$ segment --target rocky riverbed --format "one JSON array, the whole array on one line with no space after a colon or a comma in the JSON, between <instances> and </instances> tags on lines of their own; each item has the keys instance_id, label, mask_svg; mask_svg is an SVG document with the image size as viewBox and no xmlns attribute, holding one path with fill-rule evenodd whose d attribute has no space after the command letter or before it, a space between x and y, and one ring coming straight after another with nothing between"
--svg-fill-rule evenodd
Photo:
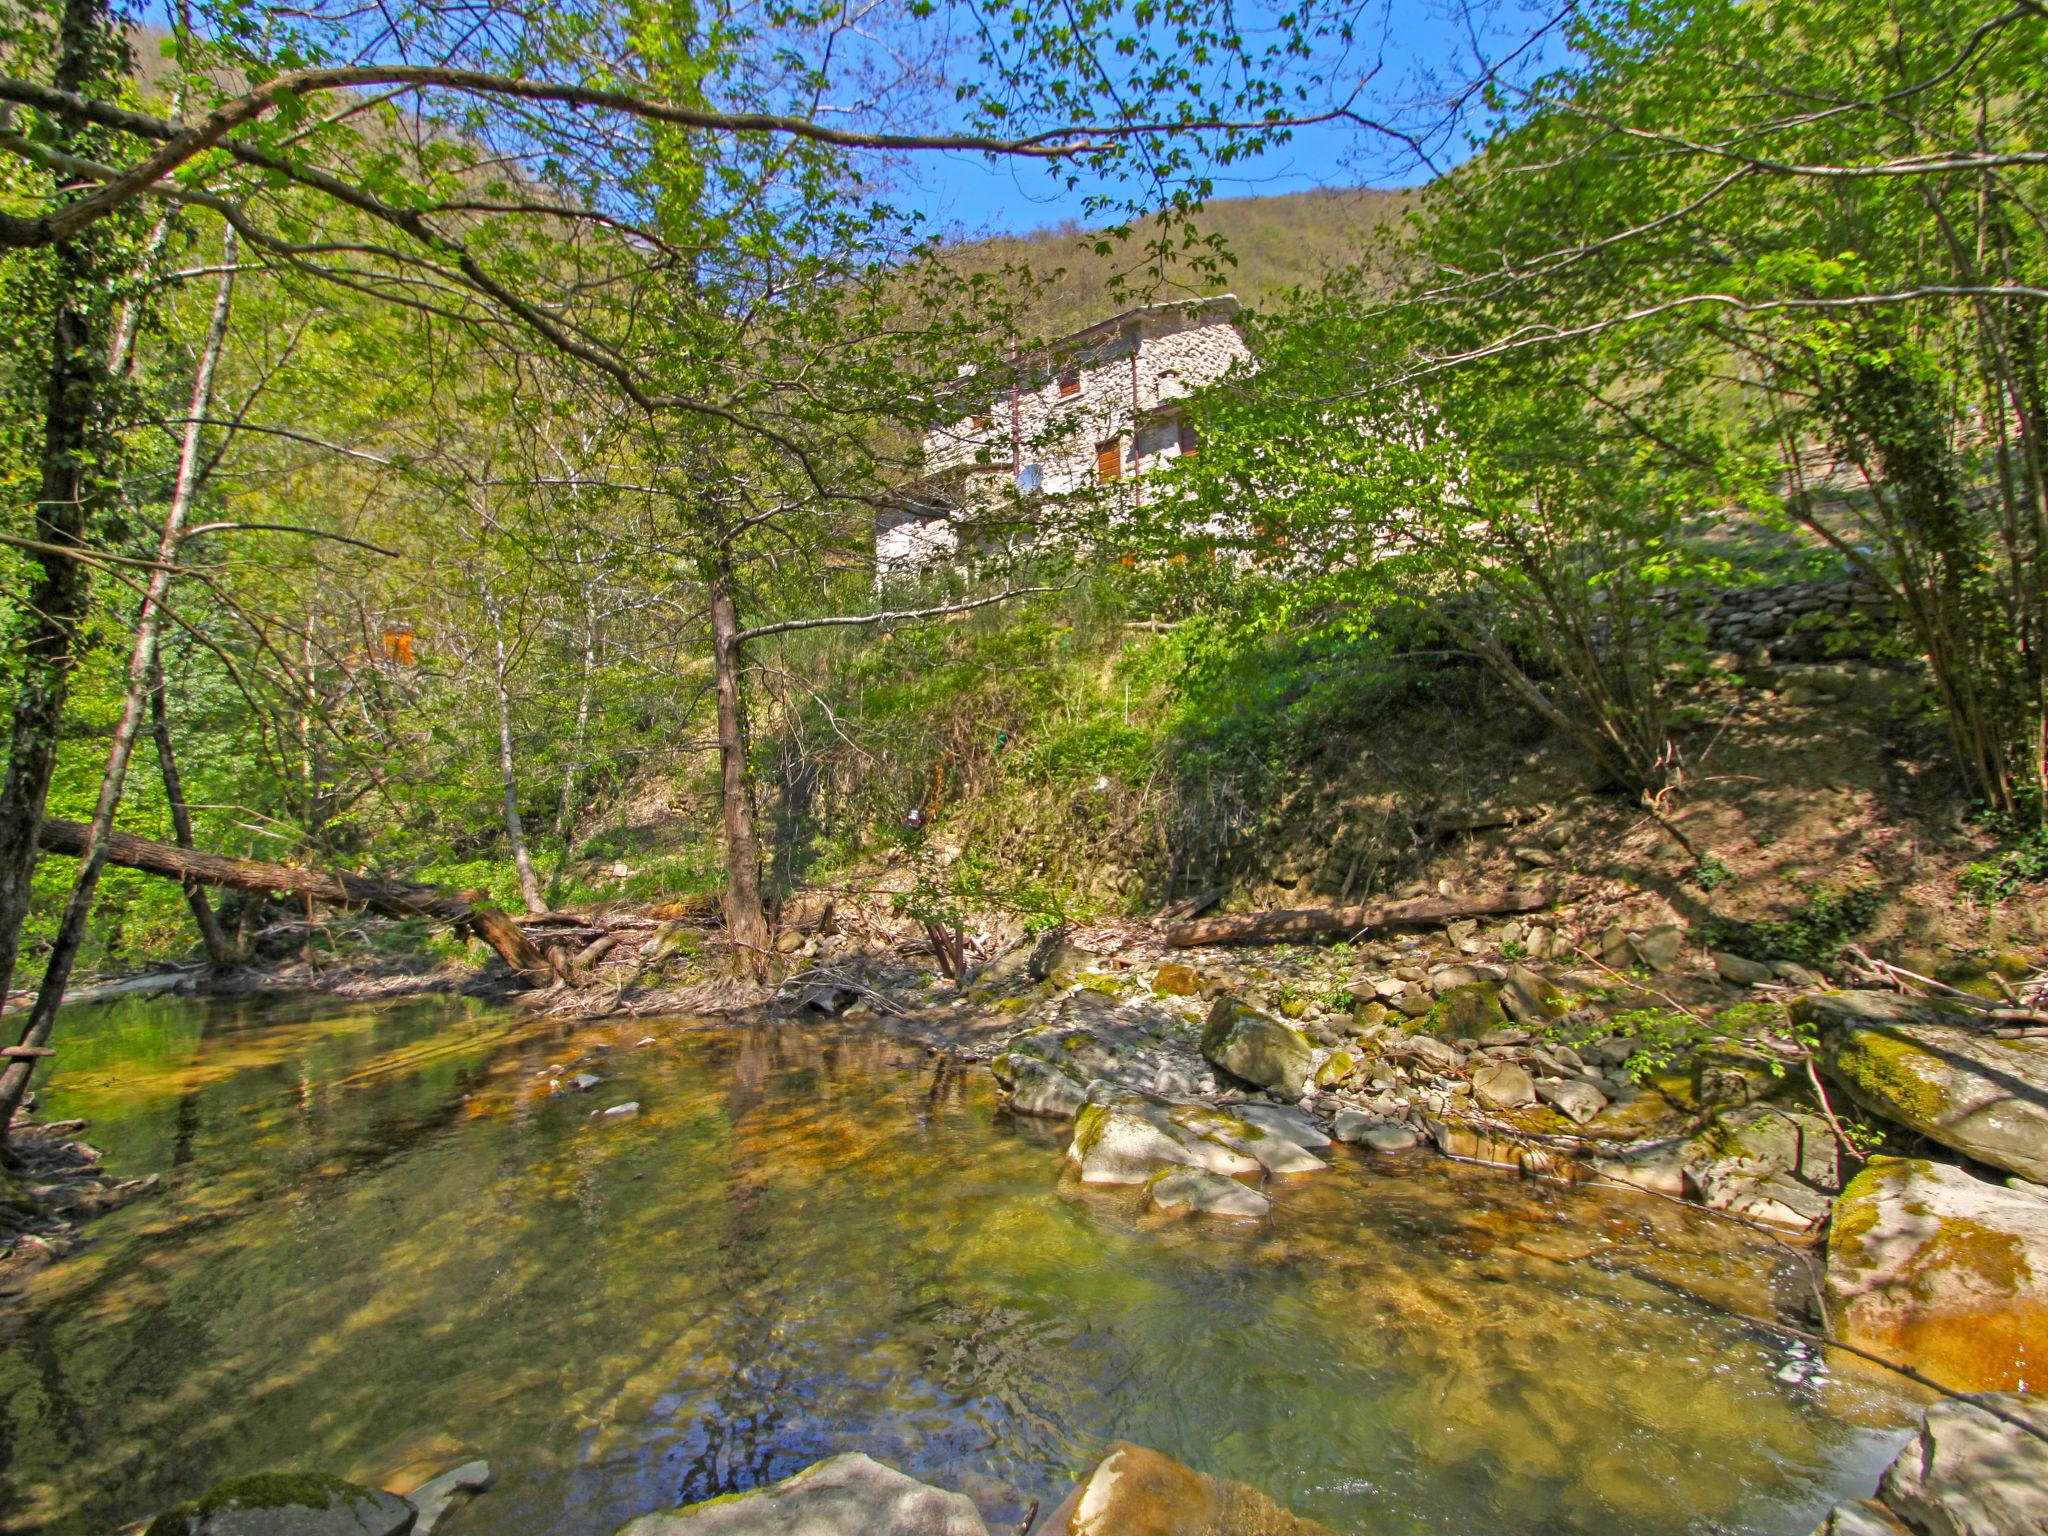
<instances>
[{"instance_id":1,"label":"rocky riverbed","mask_svg":"<svg viewBox=\"0 0 2048 1536\"><path fill-rule=\"evenodd\" d=\"M1829 987L1801 968L1699 954L1680 931L1623 931L1563 945L1539 924L1454 925L1373 944L1171 952L1136 927L1054 933L1001 956L962 986L932 985L889 953L821 952L784 992L782 1007L930 1040L942 1060L986 1063L1012 1114L1059 1131L1042 1149L1047 1176L1079 1190L1117 1190L1202 1245L1271 1226L1290 1186L1311 1189L1343 1158L1406 1181L1428 1181L1439 1156L1511 1169L1575 1202L1580 1185L1624 1186L1645 1200L1680 1201L1807 1249L1820 1282L1780 1313L1784 1327L1837 1341L1958 1393L1993 1393L1979 1417L1937 1414L1869 1501L1851 1501L1828 1517L1835 1534L2016 1531L2012 1504L1954 1493L2035 1466L2039 1340L2048 1334L2040 1276L2048 1275L2048 1197L2041 1188L2043 1042L2033 1026L1961 1000ZM791 1497L833 1487L865 1512L846 1530L890 1530L875 1512L918 1484L864 1457L840 1457L753 1495L642 1518L632 1532L784 1530ZM1115 1446L1046 1529L1096 1533L1125 1528L1085 1518L1115 1488L1194 1479L1209 1512L1131 1530L1318 1530L1267 1505L1243 1527L1211 1519L1241 1496L1151 1452ZM608 1070L595 1046L547 1065L535 1078ZM240 1527L190 1524L164 1530L222 1536ZM1974 1446L1959 1464L1941 1442Z\"/></svg>"}]
</instances>

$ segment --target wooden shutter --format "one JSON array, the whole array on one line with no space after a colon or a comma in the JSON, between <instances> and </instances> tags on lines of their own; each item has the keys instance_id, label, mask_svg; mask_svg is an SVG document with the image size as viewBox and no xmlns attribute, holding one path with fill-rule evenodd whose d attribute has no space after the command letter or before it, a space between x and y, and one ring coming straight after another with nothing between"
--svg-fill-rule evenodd
<instances>
[{"instance_id":1,"label":"wooden shutter","mask_svg":"<svg viewBox=\"0 0 2048 1536\"><path fill-rule=\"evenodd\" d=\"M1178 444L1179 452L1182 457L1194 456L1198 450L1198 440L1196 430L1192 422L1182 418L1178 424Z\"/></svg>"},{"instance_id":2,"label":"wooden shutter","mask_svg":"<svg viewBox=\"0 0 2048 1536\"><path fill-rule=\"evenodd\" d=\"M1122 454L1120 440L1111 440L1098 445L1096 452L1098 482L1106 484L1121 478L1122 466Z\"/></svg>"},{"instance_id":3,"label":"wooden shutter","mask_svg":"<svg viewBox=\"0 0 2048 1536\"><path fill-rule=\"evenodd\" d=\"M1057 380L1058 393L1061 398L1071 397L1080 393L1081 387L1081 374L1078 366L1061 370Z\"/></svg>"}]
</instances>

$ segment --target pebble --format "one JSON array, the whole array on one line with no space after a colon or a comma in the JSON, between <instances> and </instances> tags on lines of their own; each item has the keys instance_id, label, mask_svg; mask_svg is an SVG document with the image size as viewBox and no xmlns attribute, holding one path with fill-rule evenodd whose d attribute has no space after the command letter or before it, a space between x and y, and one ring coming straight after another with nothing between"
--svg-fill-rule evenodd
<instances>
[{"instance_id":1,"label":"pebble","mask_svg":"<svg viewBox=\"0 0 2048 1536\"><path fill-rule=\"evenodd\" d=\"M637 1101L629 1101L592 1112L590 1118L608 1120L622 1120L637 1115L640 1107Z\"/></svg>"}]
</instances>

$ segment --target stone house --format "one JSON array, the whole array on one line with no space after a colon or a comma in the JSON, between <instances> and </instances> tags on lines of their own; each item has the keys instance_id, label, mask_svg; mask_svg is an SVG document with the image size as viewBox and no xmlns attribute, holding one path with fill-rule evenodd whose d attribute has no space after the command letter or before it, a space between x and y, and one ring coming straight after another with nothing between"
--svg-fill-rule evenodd
<instances>
[{"instance_id":1,"label":"stone house","mask_svg":"<svg viewBox=\"0 0 2048 1536\"><path fill-rule=\"evenodd\" d=\"M1236 319L1239 304L1233 295L1198 300L1162 302L1134 308L1062 338L1041 352L1018 359L1007 378L985 380L964 372L959 392L965 413L926 435L923 446L924 475L902 489L901 501L876 518L876 582L886 583L966 552L1028 541L1036 535L1046 500L1108 485L1115 496L1142 503L1144 476L1198 449L1180 401L1250 356Z\"/></svg>"}]
</instances>

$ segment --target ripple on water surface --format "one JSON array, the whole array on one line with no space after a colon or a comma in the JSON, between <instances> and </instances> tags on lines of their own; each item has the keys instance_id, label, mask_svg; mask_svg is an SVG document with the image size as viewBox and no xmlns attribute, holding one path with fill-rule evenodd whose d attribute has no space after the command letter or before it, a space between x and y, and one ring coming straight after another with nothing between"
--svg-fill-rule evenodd
<instances>
[{"instance_id":1,"label":"ripple on water surface","mask_svg":"<svg viewBox=\"0 0 2048 1536\"><path fill-rule=\"evenodd\" d=\"M1333 1172L1286 1184L1270 1220L1251 1226L1142 1217L1128 1194L1085 1192L1059 1179L1062 1132L1003 1114L987 1077L860 1032L639 1021L566 1033L446 998L367 1006L136 1001L66 1019L48 1111L85 1117L120 1172L165 1171L168 1192L100 1220L82 1254L41 1275L0 1336L0 1529L99 1533L229 1476L295 1462L373 1479L418 1461L488 1454L500 1483L447 1531L602 1536L635 1512L771 1481L832 1452L856 1447L977 1499L994 1528L1014 1529L1033 1499L1054 1500L1111 1438L1133 1439L1252 1486L1342 1532L1416 1533L1808 1532L1831 1497L1866 1492L1916 1406L1889 1381L1847 1373L1799 1383L1783 1344L1730 1314L1766 1315L1803 1260L1696 1212L1631 1195L1568 1192L1428 1159L1389 1167L1338 1149ZM575 1063L604 1080L589 1094L548 1092L542 1069ZM591 1110L630 1098L638 1118L593 1124Z\"/></svg>"}]
</instances>

